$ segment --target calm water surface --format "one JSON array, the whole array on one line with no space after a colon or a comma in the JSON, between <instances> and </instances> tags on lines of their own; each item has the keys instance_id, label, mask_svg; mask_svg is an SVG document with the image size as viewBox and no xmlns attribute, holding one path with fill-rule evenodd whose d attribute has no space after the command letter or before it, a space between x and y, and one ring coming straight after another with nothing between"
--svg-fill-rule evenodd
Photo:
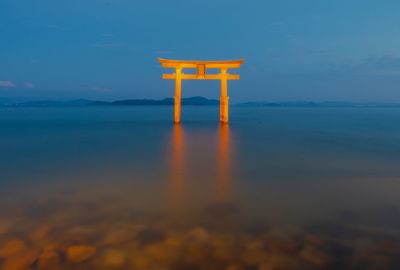
<instances>
[{"instance_id":1,"label":"calm water surface","mask_svg":"<svg viewBox=\"0 0 400 270\"><path fill-rule=\"evenodd\" d=\"M97 107L93 108L0 108L0 264L5 270L48 269L218 269L230 270L253 269L400 269L400 109L378 108L231 108L230 126L218 124L219 107L183 107L182 124L178 126L171 125L172 107Z\"/></svg>"}]
</instances>

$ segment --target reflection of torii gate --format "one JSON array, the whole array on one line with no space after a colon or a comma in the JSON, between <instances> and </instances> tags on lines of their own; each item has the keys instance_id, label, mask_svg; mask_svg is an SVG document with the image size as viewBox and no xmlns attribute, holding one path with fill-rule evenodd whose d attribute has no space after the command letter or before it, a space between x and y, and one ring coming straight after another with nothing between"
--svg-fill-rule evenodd
<instances>
[{"instance_id":1,"label":"reflection of torii gate","mask_svg":"<svg viewBox=\"0 0 400 270\"><path fill-rule=\"evenodd\" d=\"M180 123L181 99L181 80L221 80L220 112L220 120L223 124L228 122L228 103L227 84L227 80L239 80L241 75L231 74L228 73L228 69L233 68L239 68L243 61L243 59L226 61L202 61L180 60L171 60L160 58L158 59L163 68L175 68L175 73L171 74L163 74L162 79L175 79L174 112L174 123ZM182 70L185 68L196 68L196 74L184 74ZM220 69L220 74L207 74L206 69Z\"/></svg>"}]
</instances>

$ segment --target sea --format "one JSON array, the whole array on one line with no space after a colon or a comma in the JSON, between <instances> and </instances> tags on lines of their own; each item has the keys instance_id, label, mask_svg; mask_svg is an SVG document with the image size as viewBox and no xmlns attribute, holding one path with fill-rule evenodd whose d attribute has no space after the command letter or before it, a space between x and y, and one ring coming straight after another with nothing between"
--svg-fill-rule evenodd
<instances>
[{"instance_id":1,"label":"sea","mask_svg":"<svg viewBox=\"0 0 400 270\"><path fill-rule=\"evenodd\" d=\"M173 106L85 106L52 108L0 107L0 269L62 269L180 270L359 269L400 269L400 108L358 107L231 107L229 124L219 124L219 106L182 106L182 122L178 125L173 123Z\"/></svg>"}]
</instances>

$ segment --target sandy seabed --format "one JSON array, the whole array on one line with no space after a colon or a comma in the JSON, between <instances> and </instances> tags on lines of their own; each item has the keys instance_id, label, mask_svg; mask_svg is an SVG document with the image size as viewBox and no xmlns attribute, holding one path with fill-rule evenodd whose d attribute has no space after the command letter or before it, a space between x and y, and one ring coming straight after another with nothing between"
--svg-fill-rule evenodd
<instances>
[{"instance_id":1,"label":"sandy seabed","mask_svg":"<svg viewBox=\"0 0 400 270\"><path fill-rule=\"evenodd\" d=\"M208 222L187 222L178 218L165 215L133 214L125 210L108 212L100 205L75 204L68 206L58 206L42 215L37 213L27 214L40 210L40 206L31 206L0 217L0 270L28 270L107 269L158 270L165 269L193 269L206 270L221 269L225 270L336 269L399 269L400 261L400 237L394 232L389 232L370 227L355 224L339 225L332 224L315 226L305 229L282 230L282 228L267 228L260 227L256 229L234 228L223 224L233 214L228 211L209 214Z\"/></svg>"}]
</instances>

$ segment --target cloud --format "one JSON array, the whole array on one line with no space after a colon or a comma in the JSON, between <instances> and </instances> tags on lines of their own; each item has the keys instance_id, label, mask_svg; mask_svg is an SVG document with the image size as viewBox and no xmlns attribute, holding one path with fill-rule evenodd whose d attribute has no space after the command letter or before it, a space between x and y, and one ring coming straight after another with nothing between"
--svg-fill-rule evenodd
<instances>
[{"instance_id":1,"label":"cloud","mask_svg":"<svg viewBox=\"0 0 400 270\"><path fill-rule=\"evenodd\" d=\"M371 67L375 67L378 66L384 68L394 68L392 67L400 68L400 57L399 57L392 55L384 55L378 57L376 56L365 58L362 62L363 65Z\"/></svg>"},{"instance_id":2,"label":"cloud","mask_svg":"<svg viewBox=\"0 0 400 270\"><path fill-rule=\"evenodd\" d=\"M161 50L157 50L159 51L154 51L154 54L172 54L172 52L171 51Z\"/></svg>"},{"instance_id":3,"label":"cloud","mask_svg":"<svg viewBox=\"0 0 400 270\"><path fill-rule=\"evenodd\" d=\"M35 88L35 85L34 84L30 82L26 82L24 85L25 88Z\"/></svg>"},{"instance_id":4,"label":"cloud","mask_svg":"<svg viewBox=\"0 0 400 270\"><path fill-rule=\"evenodd\" d=\"M118 48L122 47L122 44L120 43L95 43L97 44L92 44L93 47L105 49L111 49Z\"/></svg>"},{"instance_id":5,"label":"cloud","mask_svg":"<svg viewBox=\"0 0 400 270\"><path fill-rule=\"evenodd\" d=\"M400 76L400 69L394 69L392 70L378 70L370 72L369 75L378 76Z\"/></svg>"},{"instance_id":6,"label":"cloud","mask_svg":"<svg viewBox=\"0 0 400 270\"><path fill-rule=\"evenodd\" d=\"M305 54L310 55L317 55L326 54L330 52L328 50L320 49L305 49L304 52Z\"/></svg>"},{"instance_id":7,"label":"cloud","mask_svg":"<svg viewBox=\"0 0 400 270\"><path fill-rule=\"evenodd\" d=\"M71 30L71 28L63 26L57 24L47 23L39 22L31 20L27 20L22 23L24 23L37 27L45 28L58 31L62 31Z\"/></svg>"},{"instance_id":8,"label":"cloud","mask_svg":"<svg viewBox=\"0 0 400 270\"><path fill-rule=\"evenodd\" d=\"M375 56L363 59L358 65L356 69L363 73L373 76L400 76L400 57L392 55L385 55L378 57Z\"/></svg>"},{"instance_id":9,"label":"cloud","mask_svg":"<svg viewBox=\"0 0 400 270\"><path fill-rule=\"evenodd\" d=\"M111 90L110 88L104 87L92 87L92 90L100 92L110 92Z\"/></svg>"},{"instance_id":10,"label":"cloud","mask_svg":"<svg viewBox=\"0 0 400 270\"><path fill-rule=\"evenodd\" d=\"M333 63L330 67L330 71L339 74L346 74L350 76L385 77L395 77L400 78L400 57L393 55L381 55L379 56L372 56L360 59L355 59L349 60L342 62Z\"/></svg>"},{"instance_id":11,"label":"cloud","mask_svg":"<svg viewBox=\"0 0 400 270\"><path fill-rule=\"evenodd\" d=\"M112 89L107 87L95 86L86 86L82 87L83 90L87 90L99 92L108 92L112 91Z\"/></svg>"},{"instance_id":12,"label":"cloud","mask_svg":"<svg viewBox=\"0 0 400 270\"><path fill-rule=\"evenodd\" d=\"M15 85L12 81L6 80L2 81L0 81L0 87L14 88L15 86Z\"/></svg>"},{"instance_id":13,"label":"cloud","mask_svg":"<svg viewBox=\"0 0 400 270\"><path fill-rule=\"evenodd\" d=\"M282 21L273 21L275 22L271 22L270 25L271 26L280 26L284 25L284 22Z\"/></svg>"}]
</instances>

